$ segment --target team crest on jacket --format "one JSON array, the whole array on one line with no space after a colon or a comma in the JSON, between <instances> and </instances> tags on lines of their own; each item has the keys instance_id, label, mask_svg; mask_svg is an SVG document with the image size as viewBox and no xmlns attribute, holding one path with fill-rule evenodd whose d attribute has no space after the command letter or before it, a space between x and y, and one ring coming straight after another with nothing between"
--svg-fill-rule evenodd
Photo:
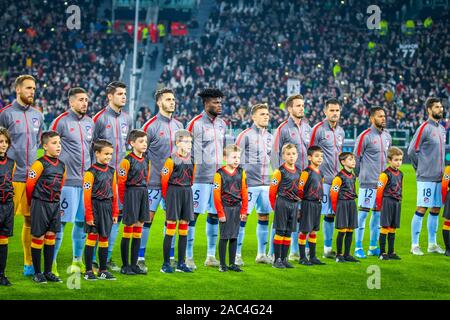
<instances>
[{"instance_id":1,"label":"team crest on jacket","mask_svg":"<svg viewBox=\"0 0 450 320\"><path fill-rule=\"evenodd\" d=\"M88 125L87 127L86 125L86 129L87 137L88 139L92 139L92 136L93 132L92 127Z\"/></svg>"},{"instance_id":2,"label":"team crest on jacket","mask_svg":"<svg viewBox=\"0 0 450 320\"><path fill-rule=\"evenodd\" d=\"M32 122L34 127L34 131L38 131L39 130L40 122L38 118L32 118Z\"/></svg>"},{"instance_id":3,"label":"team crest on jacket","mask_svg":"<svg viewBox=\"0 0 450 320\"><path fill-rule=\"evenodd\" d=\"M385 141L386 148L385 146L386 151L387 150L389 149L389 141L387 138Z\"/></svg>"},{"instance_id":4,"label":"team crest on jacket","mask_svg":"<svg viewBox=\"0 0 450 320\"><path fill-rule=\"evenodd\" d=\"M343 143L343 136L342 135L338 135L337 138L337 143L340 147Z\"/></svg>"},{"instance_id":5,"label":"team crest on jacket","mask_svg":"<svg viewBox=\"0 0 450 320\"><path fill-rule=\"evenodd\" d=\"M123 123L121 125L121 130L122 136L126 137L128 133L128 128L127 124Z\"/></svg>"}]
</instances>

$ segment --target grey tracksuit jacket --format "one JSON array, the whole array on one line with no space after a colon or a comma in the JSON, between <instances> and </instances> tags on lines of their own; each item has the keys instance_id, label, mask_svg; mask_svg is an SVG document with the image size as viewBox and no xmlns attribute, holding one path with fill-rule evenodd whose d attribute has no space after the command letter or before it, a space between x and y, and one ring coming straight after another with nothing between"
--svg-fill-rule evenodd
<instances>
[{"instance_id":1,"label":"grey tracksuit jacket","mask_svg":"<svg viewBox=\"0 0 450 320\"><path fill-rule=\"evenodd\" d=\"M20 105L15 99L12 104L0 110L0 126L5 127L9 132L12 142L7 153L9 158L16 161L16 170L13 181L18 182L25 182L28 174L28 170L37 158L37 150L40 144L40 139L43 127L43 116L41 112L33 107Z\"/></svg>"},{"instance_id":2,"label":"grey tracksuit jacket","mask_svg":"<svg viewBox=\"0 0 450 320\"><path fill-rule=\"evenodd\" d=\"M266 186L270 186L270 164L271 150L273 142L273 135L266 130L259 129L254 123L252 126L239 134L236 140L236 144L241 148L241 164L247 175L247 181L248 187Z\"/></svg>"},{"instance_id":3,"label":"grey tracksuit jacket","mask_svg":"<svg viewBox=\"0 0 450 320\"><path fill-rule=\"evenodd\" d=\"M290 116L289 119L282 122L275 132L272 153L272 168L279 168L284 161L282 159L282 148L284 144L289 143L296 145L298 153L298 157L296 165L303 170L308 166L307 149L309 146L311 135L311 127L303 120L298 127Z\"/></svg>"},{"instance_id":4,"label":"grey tracksuit jacket","mask_svg":"<svg viewBox=\"0 0 450 320\"><path fill-rule=\"evenodd\" d=\"M50 126L51 130L58 132L60 134L62 147L59 159L66 165L66 175L65 186L81 187L83 183L84 172L91 166L91 151L93 139L94 123L92 119L86 115L81 118L71 109L63 113L54 120Z\"/></svg>"},{"instance_id":5,"label":"grey tracksuit jacket","mask_svg":"<svg viewBox=\"0 0 450 320\"><path fill-rule=\"evenodd\" d=\"M373 124L372 126L361 133L357 138L355 143L354 152L356 159L355 173L359 178L361 188L367 188L376 189L377 187L378 178L381 172L385 170L387 159L387 151L392 144L392 139L390 134L386 130L381 131L377 129Z\"/></svg>"},{"instance_id":6,"label":"grey tracksuit jacket","mask_svg":"<svg viewBox=\"0 0 450 320\"><path fill-rule=\"evenodd\" d=\"M120 164L121 160L125 157L128 144L128 135L132 128L132 120L130 116L123 111L116 113L109 105L95 115L93 118L95 124L93 138L93 143L98 139L105 139L111 142L113 145L114 150L112 159L110 165L117 170Z\"/></svg>"},{"instance_id":7,"label":"grey tracksuit jacket","mask_svg":"<svg viewBox=\"0 0 450 320\"><path fill-rule=\"evenodd\" d=\"M191 132L193 136L193 150L192 154L196 168L194 183L213 183L215 172L222 166L223 154L223 149L228 142L232 142L230 137L226 137L226 130L227 126L224 120L218 117L214 119L210 118L204 110L202 113L190 121L186 129Z\"/></svg>"},{"instance_id":8,"label":"grey tracksuit jacket","mask_svg":"<svg viewBox=\"0 0 450 320\"><path fill-rule=\"evenodd\" d=\"M176 151L175 140L175 132L184 128L181 122L172 118L170 119L164 116L160 113L159 113L151 118L143 125L142 130L147 133L148 141L147 158L151 163L150 181L148 187L152 189L161 189L161 171L167 158Z\"/></svg>"},{"instance_id":9,"label":"grey tracksuit jacket","mask_svg":"<svg viewBox=\"0 0 450 320\"><path fill-rule=\"evenodd\" d=\"M339 155L341 153L345 135L343 128L337 125L335 129L332 128L328 120L324 120L313 126L311 137L310 146L315 145L320 146L323 151L323 162L320 168L320 170L324 176L324 183L331 185L333 180L340 170Z\"/></svg>"},{"instance_id":10,"label":"grey tracksuit jacket","mask_svg":"<svg viewBox=\"0 0 450 320\"><path fill-rule=\"evenodd\" d=\"M430 182L441 182L445 166L445 152L446 132L444 127L438 123L430 119L422 124L416 131L408 147L408 155L416 172L416 177L417 181Z\"/></svg>"}]
</instances>

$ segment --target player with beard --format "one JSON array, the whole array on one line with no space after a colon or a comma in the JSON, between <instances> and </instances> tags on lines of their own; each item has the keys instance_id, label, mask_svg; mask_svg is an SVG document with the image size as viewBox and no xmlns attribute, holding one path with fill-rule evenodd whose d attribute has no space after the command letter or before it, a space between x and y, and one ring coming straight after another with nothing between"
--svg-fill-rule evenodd
<instances>
[{"instance_id":1,"label":"player with beard","mask_svg":"<svg viewBox=\"0 0 450 320\"><path fill-rule=\"evenodd\" d=\"M355 143L354 152L356 159L355 173L359 180L358 204L359 208L358 217L358 227L356 231L355 257L360 258L366 258L362 244L364 237L365 224L368 213L372 208L372 215L370 221L370 245L368 253L369 256L379 256L380 252L378 245L380 230L380 211L377 210L375 201L376 197L378 178L381 172L385 170L387 159L387 152L392 143L391 135L385 130L386 126L386 119L385 110L380 107L374 107L370 109L370 121L373 125L361 133L357 138Z\"/></svg>"},{"instance_id":2,"label":"player with beard","mask_svg":"<svg viewBox=\"0 0 450 320\"><path fill-rule=\"evenodd\" d=\"M425 103L428 116L428 120L423 123L416 131L410 143L408 150L408 155L416 172L417 186L417 208L412 220L411 228L412 240L412 244L411 253L415 255L424 255L419 246L419 238L422 227L423 218L428 208L430 209L430 214L427 221L428 235L428 252L443 254L446 252L436 243L436 236L438 228L440 207L442 207L442 177L444 172L445 162L445 153L446 131L444 127L439 123L443 116L443 107L441 101L437 98L428 98Z\"/></svg>"},{"instance_id":3,"label":"player with beard","mask_svg":"<svg viewBox=\"0 0 450 320\"><path fill-rule=\"evenodd\" d=\"M59 158L66 166L67 173L66 180L61 192L61 199L60 204L63 215L61 218L61 231L57 233L56 237L55 252L52 272L57 276L59 276L57 269L57 257L63 237L65 227L68 222L73 223L72 236L73 253L72 272L76 272L78 267L83 274L85 271L85 267L82 261L84 242L84 207L83 190L82 186L84 173L91 165L91 149L94 126L94 122L90 117L86 115L88 107L89 99L87 92L82 88L77 87L69 89L68 98L70 108L55 119L50 126L51 130L58 132L60 136L62 149Z\"/></svg>"},{"instance_id":4,"label":"player with beard","mask_svg":"<svg viewBox=\"0 0 450 320\"><path fill-rule=\"evenodd\" d=\"M94 116L95 127L93 137L94 144L97 139L105 139L112 143L114 150L110 164L117 171L121 160L125 157L127 149L129 133L133 127L133 123L132 119L123 109L127 101L127 89L126 84L116 81L109 83L106 89L108 100L108 106L103 109ZM109 238L108 257L108 268L112 271L120 271L120 267L113 263L111 259L112 251L116 240L122 217L120 208L120 213L118 223L113 225Z\"/></svg>"},{"instance_id":5,"label":"player with beard","mask_svg":"<svg viewBox=\"0 0 450 320\"><path fill-rule=\"evenodd\" d=\"M290 142L296 146L298 153L298 157L295 165L303 171L308 165L307 150L309 146L311 134L311 128L304 118L304 98L301 94L289 96L286 100L285 105L289 113L289 119L282 122L276 131L274 137L274 142L272 150L272 168L279 168L282 164L282 146ZM298 233L298 222L297 224L297 231L292 233L291 238L292 238L290 250L289 260L299 260ZM269 256L273 255L273 238L275 234L275 231L272 227L269 252Z\"/></svg>"},{"instance_id":6,"label":"player with beard","mask_svg":"<svg viewBox=\"0 0 450 320\"><path fill-rule=\"evenodd\" d=\"M204 108L203 112L190 121L186 129L193 134L193 156L196 167L196 173L193 186L192 185L194 205L194 219L189 222L188 239L186 259L186 265L191 269L197 269L193 259L193 251L195 228L196 221L199 215L208 212L206 225L207 245L207 257L205 262L205 266L219 267L219 263L215 256L219 225L218 217L214 206L213 193L213 188L214 176L217 170L222 166L223 148L225 144L225 139L226 123L220 116L222 112L222 102L224 95L219 89L213 88L208 88L200 92L199 96L202 100Z\"/></svg>"},{"instance_id":7,"label":"player with beard","mask_svg":"<svg viewBox=\"0 0 450 320\"><path fill-rule=\"evenodd\" d=\"M8 156L17 163L13 181L14 193L13 203L14 201L15 215L24 215L24 223L22 229L22 241L24 252L24 276L30 276L34 275L34 269L32 264L31 249L31 224L30 209L27 201L26 190L26 183L28 170L37 158L37 149L39 147L43 124L43 114L32 106L34 99L36 88L36 81L34 77L30 75L20 75L15 81L16 98L11 104L0 110L0 125L6 128L10 134L11 138L11 145L8 151Z\"/></svg>"}]
</instances>

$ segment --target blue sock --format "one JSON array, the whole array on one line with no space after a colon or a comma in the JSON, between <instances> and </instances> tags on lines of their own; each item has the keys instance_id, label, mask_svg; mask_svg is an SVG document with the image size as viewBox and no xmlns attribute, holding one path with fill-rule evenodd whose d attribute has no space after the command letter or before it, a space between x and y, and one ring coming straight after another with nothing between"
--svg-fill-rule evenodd
<instances>
[{"instance_id":1,"label":"blue sock","mask_svg":"<svg viewBox=\"0 0 450 320\"><path fill-rule=\"evenodd\" d=\"M360 210L358 213L358 228L356 229L355 238L355 249L361 249L363 248L362 243L364 237L365 225L368 213L369 212Z\"/></svg>"},{"instance_id":2,"label":"blue sock","mask_svg":"<svg viewBox=\"0 0 450 320\"><path fill-rule=\"evenodd\" d=\"M273 228L273 224L272 222L270 237L269 246L269 250L268 255L270 256L274 255L274 244L273 244L275 233L275 229Z\"/></svg>"},{"instance_id":3,"label":"blue sock","mask_svg":"<svg viewBox=\"0 0 450 320\"><path fill-rule=\"evenodd\" d=\"M189 259L193 259L193 250L195 234L195 230L196 220L193 220L189 222L188 232L187 241L186 258Z\"/></svg>"},{"instance_id":4,"label":"blue sock","mask_svg":"<svg viewBox=\"0 0 450 320\"><path fill-rule=\"evenodd\" d=\"M370 247L378 247L379 236L380 232L380 212L378 211L372 211L372 213L370 221Z\"/></svg>"},{"instance_id":5,"label":"blue sock","mask_svg":"<svg viewBox=\"0 0 450 320\"><path fill-rule=\"evenodd\" d=\"M93 263L97 263L98 262L97 259L97 252L98 246L98 242L97 240L95 247L94 245L93 256Z\"/></svg>"},{"instance_id":6,"label":"blue sock","mask_svg":"<svg viewBox=\"0 0 450 320\"><path fill-rule=\"evenodd\" d=\"M334 230L335 225L333 217L327 217L325 216L323 221L323 225L324 243L324 247L331 248L332 246L332 241Z\"/></svg>"},{"instance_id":7,"label":"blue sock","mask_svg":"<svg viewBox=\"0 0 450 320\"><path fill-rule=\"evenodd\" d=\"M170 259L174 259L175 246L176 240L176 236L173 236L172 239L170 253Z\"/></svg>"},{"instance_id":8,"label":"blue sock","mask_svg":"<svg viewBox=\"0 0 450 320\"><path fill-rule=\"evenodd\" d=\"M66 222L61 222L61 231L56 234L56 238L54 252L54 257L53 262L56 262L58 253L62 243L64 233L64 229L66 225Z\"/></svg>"},{"instance_id":9,"label":"blue sock","mask_svg":"<svg viewBox=\"0 0 450 320\"><path fill-rule=\"evenodd\" d=\"M153 223L144 223L142 231L141 243L140 245L139 254L138 256L139 260L145 260L145 256L146 248L148 241L150 232L151 224Z\"/></svg>"},{"instance_id":10,"label":"blue sock","mask_svg":"<svg viewBox=\"0 0 450 320\"><path fill-rule=\"evenodd\" d=\"M438 214L434 214L430 212L430 213L427 220L428 238L428 244L436 244L436 236L438 228L439 218L439 212Z\"/></svg>"},{"instance_id":11,"label":"blue sock","mask_svg":"<svg viewBox=\"0 0 450 320\"><path fill-rule=\"evenodd\" d=\"M207 255L210 256L215 256L216 250L216 244L218 233L219 224L218 223L218 219L212 218L208 216L206 224L207 245Z\"/></svg>"},{"instance_id":12,"label":"blue sock","mask_svg":"<svg viewBox=\"0 0 450 320\"><path fill-rule=\"evenodd\" d=\"M258 254L266 254L266 245L268 240L269 226L268 228L269 221L260 221L258 220L256 231L258 246Z\"/></svg>"},{"instance_id":13,"label":"blue sock","mask_svg":"<svg viewBox=\"0 0 450 320\"><path fill-rule=\"evenodd\" d=\"M79 259L83 257L83 251L85 244L86 234L84 228L84 222L75 222L72 231L73 253L73 257Z\"/></svg>"},{"instance_id":14,"label":"blue sock","mask_svg":"<svg viewBox=\"0 0 450 320\"><path fill-rule=\"evenodd\" d=\"M112 227L109 239L108 240L109 243L108 248L108 255L107 260L110 261L111 259L113 249L119 232L120 225L121 219L122 221L122 216L119 216L118 223L112 225Z\"/></svg>"},{"instance_id":15,"label":"blue sock","mask_svg":"<svg viewBox=\"0 0 450 320\"><path fill-rule=\"evenodd\" d=\"M237 244L237 254L240 255L242 254L242 248L245 235L245 231L246 223L245 221L241 221L240 224L238 239Z\"/></svg>"},{"instance_id":16,"label":"blue sock","mask_svg":"<svg viewBox=\"0 0 450 320\"><path fill-rule=\"evenodd\" d=\"M296 223L296 232L292 232L291 235L290 253L290 254L294 255L298 255L299 254L298 237L299 223Z\"/></svg>"},{"instance_id":17,"label":"blue sock","mask_svg":"<svg viewBox=\"0 0 450 320\"><path fill-rule=\"evenodd\" d=\"M422 227L422 225L424 214L421 213L416 211L413 217L411 224L412 246L418 246L419 244L419 239Z\"/></svg>"}]
</instances>

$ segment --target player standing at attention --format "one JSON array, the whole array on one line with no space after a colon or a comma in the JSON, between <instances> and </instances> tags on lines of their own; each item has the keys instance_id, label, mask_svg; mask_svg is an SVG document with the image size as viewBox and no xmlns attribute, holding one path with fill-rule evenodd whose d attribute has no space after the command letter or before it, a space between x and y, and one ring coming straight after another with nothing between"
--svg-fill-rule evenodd
<instances>
[{"instance_id":1,"label":"player standing at attention","mask_svg":"<svg viewBox=\"0 0 450 320\"><path fill-rule=\"evenodd\" d=\"M359 180L358 204L359 208L358 217L358 227L356 234L355 256L358 258L366 258L362 244L364 237L365 224L368 213L372 208L372 215L370 221L370 245L368 253L369 256L379 256L380 250L378 246L380 223L380 212L376 210L375 205L376 191L378 178L380 174L386 167L386 163L387 151L392 144L392 139L390 134L385 130L386 126L386 118L384 109L380 107L374 107L370 109L370 117L371 127L362 132L357 138L355 143L354 152L356 159L355 173Z\"/></svg>"},{"instance_id":2,"label":"player standing at attention","mask_svg":"<svg viewBox=\"0 0 450 320\"><path fill-rule=\"evenodd\" d=\"M391 147L388 151L388 156L387 156L389 167L380 174L377 189L376 202L377 210L381 210L381 219L380 223L381 227L380 244L380 260L400 260L400 258L395 252L394 245L396 229L400 227L401 204L403 183L403 174L399 169L403 160L403 153L398 147ZM388 253L386 253L386 239L388 242Z\"/></svg>"},{"instance_id":3,"label":"player standing at attention","mask_svg":"<svg viewBox=\"0 0 450 320\"><path fill-rule=\"evenodd\" d=\"M132 153L128 154L121 162L118 172L118 188L119 198L123 208L123 219L124 229L121 244L121 256L123 265L121 269L121 273L126 275L147 274L147 271L141 269L137 264L142 232L142 227L145 221L149 221L149 207L147 186L150 176L150 162L144 155L147 149L147 134L141 130L131 130L129 137L129 141L132 147ZM131 263L129 262L130 250L130 238L132 238L131 243Z\"/></svg>"},{"instance_id":4,"label":"player standing at attention","mask_svg":"<svg viewBox=\"0 0 450 320\"><path fill-rule=\"evenodd\" d=\"M296 161L298 156L297 148L294 144L288 143L282 147L282 155L284 162L272 175L270 188L269 192L270 202L274 212L274 217L273 228L275 229L274 244L274 258L273 267L282 269L287 268L294 268L288 261L287 255L291 241L291 235L296 226L296 220L298 208L298 204L300 200L299 193L299 183L301 171L296 165Z\"/></svg>"},{"instance_id":5,"label":"player standing at attention","mask_svg":"<svg viewBox=\"0 0 450 320\"><path fill-rule=\"evenodd\" d=\"M220 238L219 247L220 265L219 272L225 272L229 270L237 272L244 271L235 263L238 237L239 231L239 223L247 220L248 194L246 172L240 166L241 149L236 145L229 145L224 148L223 154L226 165L219 169L214 177L214 202L220 223ZM226 255L227 243L229 251L229 268L226 264Z\"/></svg>"},{"instance_id":6,"label":"player standing at attention","mask_svg":"<svg viewBox=\"0 0 450 320\"><path fill-rule=\"evenodd\" d=\"M106 140L101 139L94 142L94 154L97 161L86 172L83 180L85 211L85 227L87 235L85 250L85 254L86 272L84 278L89 281L102 280L116 280L115 276L107 271L108 240L113 224L117 224L119 215L117 189L117 179L115 169L108 165L111 161L114 151L112 144ZM97 278L93 271L93 262L94 248L98 240L99 269Z\"/></svg>"},{"instance_id":7,"label":"player standing at attention","mask_svg":"<svg viewBox=\"0 0 450 320\"><path fill-rule=\"evenodd\" d=\"M358 215L355 200L357 196L355 183L356 178L352 171L355 168L356 162L354 154L350 152L344 152L339 155L339 161L343 168L332 181L330 192L330 199L336 218L336 228L338 231L338 235L336 241L337 253L336 258L336 262L360 262L350 255L353 234L353 230L357 228ZM344 255L342 249L344 241L345 236L345 244Z\"/></svg>"},{"instance_id":8,"label":"player standing at attention","mask_svg":"<svg viewBox=\"0 0 450 320\"><path fill-rule=\"evenodd\" d=\"M255 104L251 110L253 125L249 128L243 131L237 138L236 143L241 149L241 159L242 167L245 171L247 175L248 187L248 215L252 212L255 207L258 217L256 232L258 244L258 250L256 258L256 263L262 263L271 264L272 260L266 255L266 245L268 241L269 227L269 214L272 210L269 199L270 175L270 162L272 142L272 134L268 132L267 128L269 123L269 108L267 104ZM237 248L236 265L240 266L244 264L242 260L242 247L244 239L246 221L241 221L240 224Z\"/></svg>"},{"instance_id":9,"label":"player standing at attention","mask_svg":"<svg viewBox=\"0 0 450 320\"><path fill-rule=\"evenodd\" d=\"M424 255L419 246L419 240L423 218L428 208L431 210L427 222L428 234L428 252L442 254L446 252L436 243L436 236L438 228L440 207L442 206L442 177L444 172L445 162L445 151L446 133L445 129L439 122L443 117L443 107L441 101L437 98L428 98L425 103L427 112L429 118L416 131L408 147L408 155L416 172L417 188L417 206L416 211L413 217L411 226L412 242L411 253L415 255Z\"/></svg>"},{"instance_id":10,"label":"player standing at attention","mask_svg":"<svg viewBox=\"0 0 450 320\"><path fill-rule=\"evenodd\" d=\"M164 166L161 172L161 177L162 193L166 203L166 229L163 246L164 262L160 271L164 273L173 273L173 269L170 263L170 254L172 239L175 235L177 222L178 226L179 239L178 244L178 261L176 269L177 272L193 272L185 263L185 259L187 242L188 222L192 220L194 215L192 185L196 169L191 157L192 143L192 137L190 132L186 130L178 130L175 135L176 152L166 159Z\"/></svg>"},{"instance_id":11,"label":"player standing at attention","mask_svg":"<svg viewBox=\"0 0 450 320\"><path fill-rule=\"evenodd\" d=\"M55 253L52 271L56 276L60 276L57 270L57 257L62 241L65 227L67 223L74 223L72 231L72 237L73 259L71 272L76 272L77 268L81 273L85 273L85 266L82 261L84 242L85 242L84 221L84 210L83 191L82 187L84 172L91 166L91 152L94 124L92 119L86 115L89 101L88 93L83 88L73 88L68 91L69 110L57 117L50 126L51 130L58 132L61 138L61 144L62 148L61 152L60 159L66 166L67 174L66 180L61 192L61 199L60 203L63 214L61 218L61 231L56 234Z\"/></svg>"},{"instance_id":12,"label":"player standing at attention","mask_svg":"<svg viewBox=\"0 0 450 320\"><path fill-rule=\"evenodd\" d=\"M444 212L443 216L444 220L442 232L445 245L446 249L445 256L450 256L450 196L448 196L449 192L450 176L450 166L446 166L444 174L442 180L442 198L444 202Z\"/></svg>"},{"instance_id":13,"label":"player standing at attention","mask_svg":"<svg viewBox=\"0 0 450 320\"><path fill-rule=\"evenodd\" d=\"M32 106L36 89L36 80L30 75L20 75L15 81L16 99L8 106L0 110L0 125L6 128L10 134L11 140L8 156L16 162L16 170L13 181L14 193L13 199L15 211L15 215L24 215L24 223L22 229L22 241L24 253L24 276L31 276L35 273L32 265L31 246L31 226L30 209L28 205L26 194L26 182L28 170L37 158L37 150L39 146L43 123L43 114Z\"/></svg>"},{"instance_id":14,"label":"player standing at attention","mask_svg":"<svg viewBox=\"0 0 450 320\"><path fill-rule=\"evenodd\" d=\"M302 95L291 95L286 100L285 105L289 113L289 119L281 123L274 136L274 144L272 150L272 168L279 168L282 164L282 147L287 143L291 143L296 146L298 153L298 158L296 162L297 167L303 170L308 166L307 149L309 147L311 135L311 128L308 123L304 120L304 99ZM293 232L290 251L289 260L299 260L298 249L298 222L296 228ZM272 242L275 231L272 226L271 241L271 246L269 250L269 257L273 254Z\"/></svg>"},{"instance_id":15,"label":"player standing at attention","mask_svg":"<svg viewBox=\"0 0 450 320\"><path fill-rule=\"evenodd\" d=\"M194 209L194 218L189 224L186 265L192 269L197 269L193 259L193 250L195 230L195 226L198 215L208 211L208 215L206 225L207 247L207 257L205 262L205 266L219 267L219 263L215 257L216 245L218 234L219 222L215 211L213 199L213 182L216 171L222 166L223 148L225 141L226 122L220 117L222 110L222 102L224 95L220 90L213 88L208 88L199 93L203 103L204 111L193 119L187 126L187 130L192 133L194 146L193 155L196 166L196 173L194 183L192 187L193 191Z\"/></svg>"},{"instance_id":16,"label":"player standing at attention","mask_svg":"<svg viewBox=\"0 0 450 320\"><path fill-rule=\"evenodd\" d=\"M342 148L345 135L343 128L338 125L340 117L341 109L340 102L336 99L330 99L325 102L325 111L326 119L318 123L312 130L310 146L316 145L322 148L324 157L324 161L320 167L320 171L324 174L324 183L323 187L324 195L322 201L322 210L321 214L324 215L323 223L324 243L324 258L335 258L336 253L332 251L332 245L335 215L333 213L330 198L330 193L331 183L338 173L340 168L339 161L339 155L342 151Z\"/></svg>"},{"instance_id":17,"label":"player standing at attention","mask_svg":"<svg viewBox=\"0 0 450 320\"><path fill-rule=\"evenodd\" d=\"M99 112L93 118L95 125L93 140L104 139L112 143L113 147L113 151L111 165L117 171L122 159L125 157L128 143L128 135L133 126L133 122L130 116L122 110L126 104L127 88L125 84L121 82L115 81L107 85L106 91L108 102L108 106L103 109ZM108 259L108 269L117 272L121 269L111 260L112 252L119 229L122 217L120 209L118 223L113 225L109 238Z\"/></svg>"},{"instance_id":18,"label":"player standing at attention","mask_svg":"<svg viewBox=\"0 0 450 320\"><path fill-rule=\"evenodd\" d=\"M26 186L27 199L30 206L31 226L32 241L31 248L32 258L35 274L32 281L39 283L56 282L62 282L61 279L51 272L54 254L56 233L60 231L61 226L60 199L61 190L65 180L66 172L65 164L58 159L61 149L60 135L54 131L49 131L42 134L42 144L45 154L34 163L29 170ZM41 273L41 257L42 247L44 250L44 274Z\"/></svg>"},{"instance_id":19,"label":"player standing at attention","mask_svg":"<svg viewBox=\"0 0 450 320\"><path fill-rule=\"evenodd\" d=\"M300 258L299 263L303 265L321 265L325 264L316 257L316 249L317 233L320 228L320 221L323 192L323 175L320 171L319 168L323 161L323 153L320 147L316 146L309 147L307 152L310 165L301 173L299 185L299 193L302 200L302 206L299 219L299 244ZM309 243L309 261L306 255L305 250L307 238Z\"/></svg>"},{"instance_id":20,"label":"player standing at attention","mask_svg":"<svg viewBox=\"0 0 450 320\"><path fill-rule=\"evenodd\" d=\"M174 135L177 130L183 129L182 123L172 117L175 111L176 101L173 90L169 88L162 88L155 93L155 100L160 112L144 124L142 128L147 134L148 140L147 158L151 161L151 166L150 179L148 187L148 194L150 210L150 220L144 223L143 228L138 264L141 269L146 270L145 261L145 253L150 231L151 225L158 207L161 201L161 207L165 208L161 190L161 171L165 161L174 151ZM171 259L174 255L175 236L171 248Z\"/></svg>"},{"instance_id":21,"label":"player standing at attention","mask_svg":"<svg viewBox=\"0 0 450 320\"><path fill-rule=\"evenodd\" d=\"M14 177L14 173L16 168L15 161L7 157L7 151L11 143L11 140L8 131L4 128L0 126L0 186L2 191L0 194L0 286L11 286L12 284L5 275L5 271L7 262L9 238L13 236L14 222L14 206L13 199L14 191L12 182Z\"/></svg>"}]
</instances>

